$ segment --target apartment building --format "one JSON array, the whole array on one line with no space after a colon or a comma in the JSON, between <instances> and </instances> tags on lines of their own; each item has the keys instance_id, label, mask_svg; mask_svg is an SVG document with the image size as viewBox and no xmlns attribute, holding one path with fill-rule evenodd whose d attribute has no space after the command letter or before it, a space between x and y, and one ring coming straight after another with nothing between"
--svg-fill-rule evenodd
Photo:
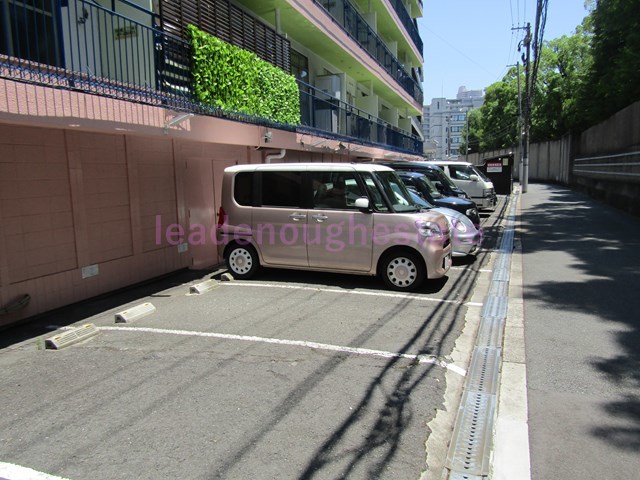
<instances>
[{"instance_id":1,"label":"apartment building","mask_svg":"<svg viewBox=\"0 0 640 480\"><path fill-rule=\"evenodd\" d=\"M368 161L375 158L419 159L422 155L422 44L416 23L424 8L420 0L53 0L0 0L0 185L0 327L49 310L184 268L206 268L220 262L215 238L222 172L229 165L278 161ZM267 104L274 117L245 110L241 104L229 109L201 85L221 87L217 72L226 69L196 48L194 31L221 50L238 48L255 54L251 63L267 64L293 82L296 93L284 98L277 81L259 78L277 92L263 95L247 84L247 103ZM235 64L227 64L225 81L237 91L247 77ZM295 121L278 118L279 105L296 108ZM228 58L243 57L234 49Z\"/></svg>"},{"instance_id":2,"label":"apartment building","mask_svg":"<svg viewBox=\"0 0 640 480\"><path fill-rule=\"evenodd\" d=\"M482 107L484 100L484 90L467 90L465 86L460 86L455 99L433 98L430 104L424 106L423 117L423 133L425 140L425 155L432 159L456 159L464 156L465 152L461 151L461 144L465 141L463 137L465 130L468 112L473 109Z\"/></svg>"}]
</instances>

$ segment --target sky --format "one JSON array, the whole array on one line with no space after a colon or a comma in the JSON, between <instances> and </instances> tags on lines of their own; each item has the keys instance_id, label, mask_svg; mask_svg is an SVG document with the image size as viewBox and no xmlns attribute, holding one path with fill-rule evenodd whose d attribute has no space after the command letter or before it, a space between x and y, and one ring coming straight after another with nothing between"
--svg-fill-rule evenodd
<instances>
[{"instance_id":1,"label":"sky","mask_svg":"<svg viewBox=\"0 0 640 480\"><path fill-rule=\"evenodd\" d=\"M536 0L423 0L423 17L418 19L419 32L424 43L424 104L430 104L432 98L443 97L450 99L456 98L459 86L465 86L469 90L481 90L502 79L508 70L507 65L514 65L522 56L517 50L519 42L524 38L524 30L512 30L512 27L523 27L530 21L532 34L535 28L535 18ZM588 12L584 6L584 0L548 0L547 20L543 40L550 40L572 34Z\"/></svg>"}]
</instances>

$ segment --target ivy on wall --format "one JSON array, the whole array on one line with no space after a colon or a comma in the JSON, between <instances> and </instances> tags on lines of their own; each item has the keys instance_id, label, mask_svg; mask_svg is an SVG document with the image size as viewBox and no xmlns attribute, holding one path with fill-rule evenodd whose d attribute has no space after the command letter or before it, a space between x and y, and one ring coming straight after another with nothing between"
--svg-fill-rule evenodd
<instances>
[{"instance_id":1,"label":"ivy on wall","mask_svg":"<svg viewBox=\"0 0 640 480\"><path fill-rule=\"evenodd\" d=\"M193 92L197 100L202 104L228 111L237 112L259 117L283 124L298 125L300 121L300 100L298 87L294 76L288 74L258 57L253 53L231 45L189 24L188 27L193 55L192 71L193 81Z\"/></svg>"}]
</instances>

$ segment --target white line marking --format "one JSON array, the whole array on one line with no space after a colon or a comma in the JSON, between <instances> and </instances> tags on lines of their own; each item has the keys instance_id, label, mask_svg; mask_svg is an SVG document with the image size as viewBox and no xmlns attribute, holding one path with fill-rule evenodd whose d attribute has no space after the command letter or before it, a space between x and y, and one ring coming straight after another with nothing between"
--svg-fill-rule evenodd
<instances>
[{"instance_id":1,"label":"white line marking","mask_svg":"<svg viewBox=\"0 0 640 480\"><path fill-rule=\"evenodd\" d=\"M68 480L68 479L47 474L28 468L4 462L0 462L0 477L9 480Z\"/></svg>"},{"instance_id":2,"label":"white line marking","mask_svg":"<svg viewBox=\"0 0 640 480\"><path fill-rule=\"evenodd\" d=\"M335 293L355 295L375 296L393 298L399 298L438 303L462 304L462 302L451 300L440 299L416 295L399 293L376 292L348 290L317 287L306 287L294 285L266 284L268 283L250 282L245 283L234 281L232 282L225 282L221 285L231 286L254 287L273 288L290 289L306 291L318 291L330 293Z\"/></svg>"},{"instance_id":3,"label":"white line marking","mask_svg":"<svg viewBox=\"0 0 640 480\"><path fill-rule=\"evenodd\" d=\"M139 332L215 338L230 340L234 340L302 347L321 350L325 350L358 355L385 358L402 358L417 361L421 364L426 363L437 365L450 370L463 376L467 375L465 370L452 364L433 356L396 353L370 349L342 346L306 341L275 339L275 338L206 332L154 328L144 327L105 326L96 328L99 330L113 331ZM73 327L60 327L50 326L53 328L68 329Z\"/></svg>"},{"instance_id":4,"label":"white line marking","mask_svg":"<svg viewBox=\"0 0 640 480\"><path fill-rule=\"evenodd\" d=\"M461 267L453 266L449 268L452 270L474 270L467 267ZM492 273L493 270L489 269L479 269L474 271L484 273Z\"/></svg>"}]
</instances>

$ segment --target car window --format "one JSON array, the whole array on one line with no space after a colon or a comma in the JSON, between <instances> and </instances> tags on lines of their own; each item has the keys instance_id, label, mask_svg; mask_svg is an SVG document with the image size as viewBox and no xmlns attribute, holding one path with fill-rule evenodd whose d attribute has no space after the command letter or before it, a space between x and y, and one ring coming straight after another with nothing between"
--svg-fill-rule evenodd
<instances>
[{"instance_id":1,"label":"car window","mask_svg":"<svg viewBox=\"0 0 640 480\"><path fill-rule=\"evenodd\" d=\"M365 196L359 185L353 172L312 172L312 182L314 191L313 200L313 206L317 209L356 209L355 203L355 199Z\"/></svg>"},{"instance_id":2,"label":"car window","mask_svg":"<svg viewBox=\"0 0 640 480\"><path fill-rule=\"evenodd\" d=\"M298 172L284 171L280 172L274 171L262 172L262 206L285 207L301 207L302 178L302 172Z\"/></svg>"},{"instance_id":3,"label":"car window","mask_svg":"<svg viewBox=\"0 0 640 480\"><path fill-rule=\"evenodd\" d=\"M449 170L451 178L459 180L467 180L467 181L471 180L471 175L476 175L473 169L465 165L461 166L455 165L457 166L449 165Z\"/></svg>"},{"instance_id":4,"label":"car window","mask_svg":"<svg viewBox=\"0 0 640 480\"><path fill-rule=\"evenodd\" d=\"M253 172L240 172L235 176L233 193L235 201L240 205L245 206L251 206L253 203Z\"/></svg>"},{"instance_id":5,"label":"car window","mask_svg":"<svg viewBox=\"0 0 640 480\"><path fill-rule=\"evenodd\" d=\"M383 212L387 212L389 211L388 207L381 194L373 178L370 173L366 172L361 172L361 176L364 181L372 208L377 211Z\"/></svg>"}]
</instances>

